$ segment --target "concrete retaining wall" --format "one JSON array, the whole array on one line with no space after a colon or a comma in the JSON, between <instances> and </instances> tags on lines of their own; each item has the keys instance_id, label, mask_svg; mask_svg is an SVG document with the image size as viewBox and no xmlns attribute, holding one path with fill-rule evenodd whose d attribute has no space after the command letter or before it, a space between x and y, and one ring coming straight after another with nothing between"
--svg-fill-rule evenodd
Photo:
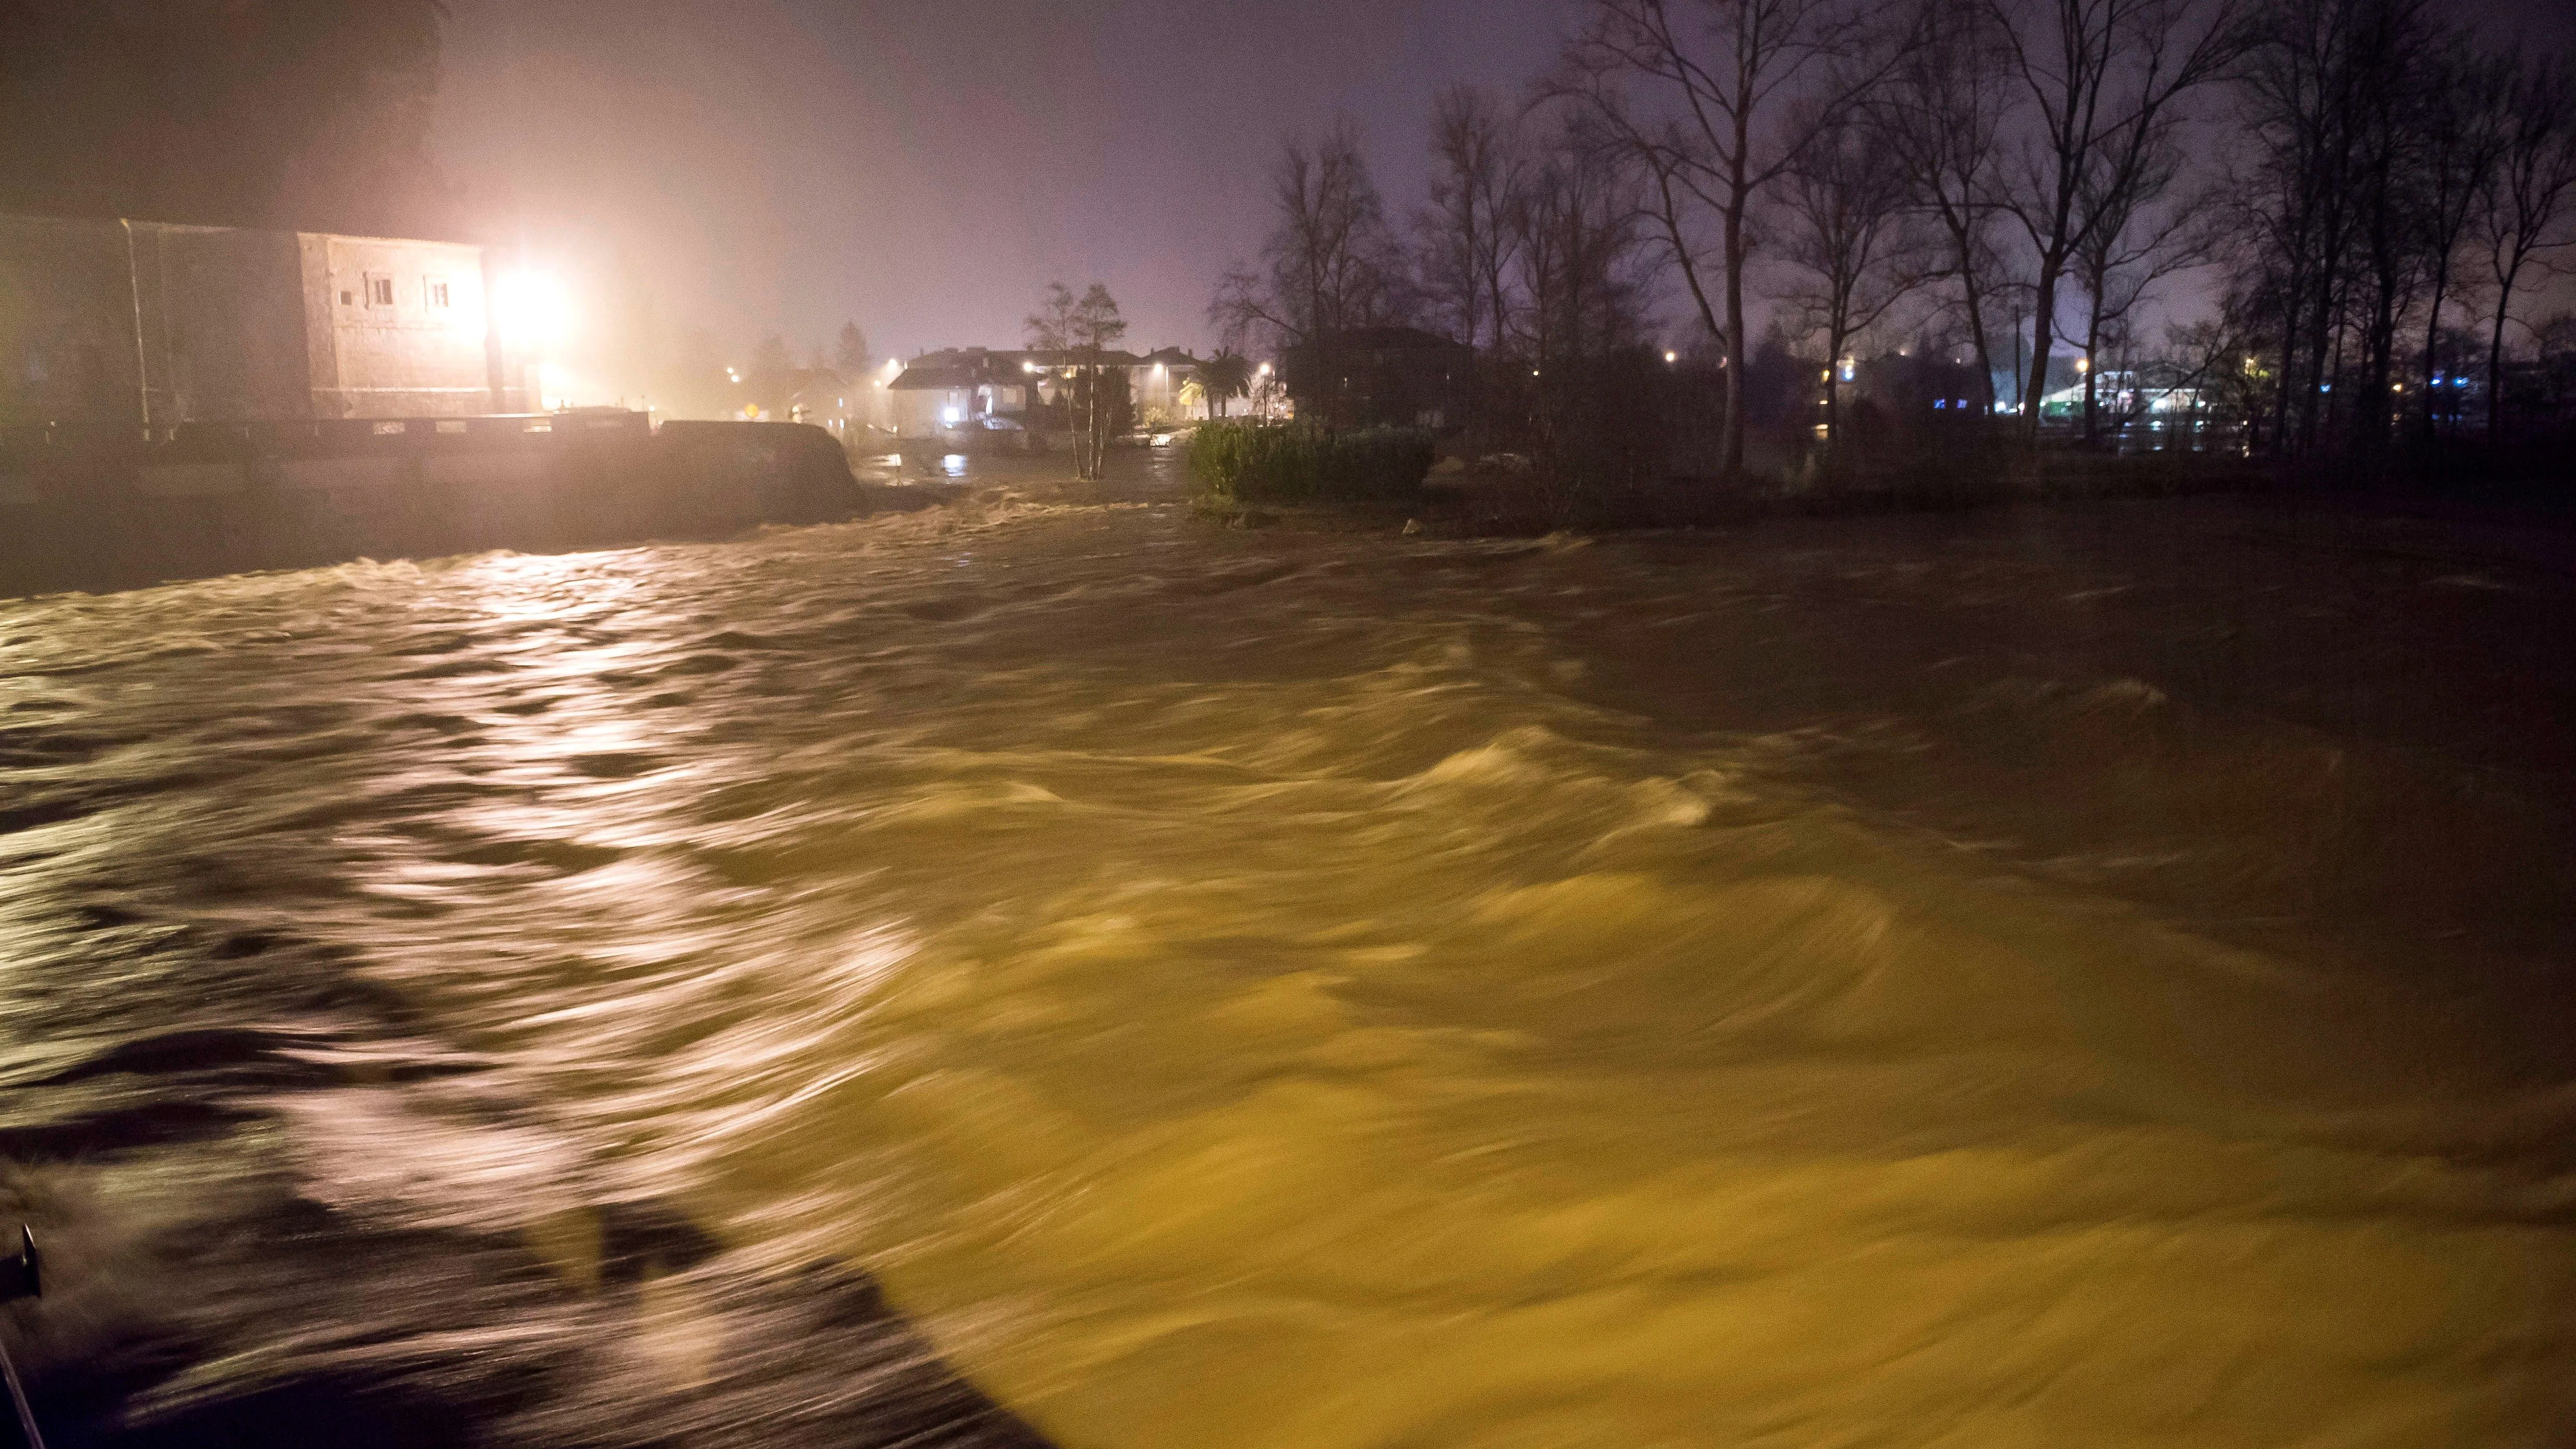
<instances>
[{"instance_id":1,"label":"concrete retaining wall","mask_svg":"<svg viewBox=\"0 0 2576 1449\"><path fill-rule=\"evenodd\" d=\"M499 548L542 551L683 536L719 536L764 523L820 521L858 511L859 492L838 442L819 428L788 424L669 423L653 431L638 414L550 418L417 419L181 429L173 441L152 445L55 430L0 433L0 595L127 587L173 578L324 564L360 557L434 556Z\"/></svg>"}]
</instances>

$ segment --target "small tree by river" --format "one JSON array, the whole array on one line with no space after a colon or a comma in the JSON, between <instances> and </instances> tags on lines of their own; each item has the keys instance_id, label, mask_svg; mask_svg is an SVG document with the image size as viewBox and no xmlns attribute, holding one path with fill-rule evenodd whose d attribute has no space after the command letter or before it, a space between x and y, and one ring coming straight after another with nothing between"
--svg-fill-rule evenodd
<instances>
[{"instance_id":1,"label":"small tree by river","mask_svg":"<svg viewBox=\"0 0 2576 1449\"><path fill-rule=\"evenodd\" d=\"M1072 385L1068 405L1074 427L1077 476L1087 480L1100 477L1109 443L1121 420L1112 393L1123 397L1124 372L1112 377L1108 353L1129 329L1114 298L1103 283L1094 282L1079 298L1063 282L1053 283L1040 310L1026 319L1029 342L1034 350L1064 354Z\"/></svg>"}]
</instances>

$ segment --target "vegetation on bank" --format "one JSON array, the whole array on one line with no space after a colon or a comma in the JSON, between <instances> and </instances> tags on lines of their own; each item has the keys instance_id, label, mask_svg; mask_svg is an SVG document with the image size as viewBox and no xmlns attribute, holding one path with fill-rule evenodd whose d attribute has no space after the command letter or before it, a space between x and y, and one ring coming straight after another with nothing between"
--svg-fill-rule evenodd
<instances>
[{"instance_id":1,"label":"vegetation on bank","mask_svg":"<svg viewBox=\"0 0 2576 1449\"><path fill-rule=\"evenodd\" d=\"M1306 424L1274 424L1246 420L1214 422L1198 427L1190 442L1187 467L1194 487L1204 500L1219 505L1408 499L1418 494L1435 461L1434 437L1425 430L1385 427L1340 432Z\"/></svg>"},{"instance_id":2,"label":"vegetation on bank","mask_svg":"<svg viewBox=\"0 0 2576 1449\"><path fill-rule=\"evenodd\" d=\"M1514 454L1442 459L1417 491L1396 497L1308 496L1251 500L1199 486L1199 511L1240 527L1286 526L1332 532L1393 530L1443 537L1518 537L1557 533L1737 526L1771 518L1956 512L2018 503L2180 497L2220 492L2267 492L2284 486L2260 461L2174 452L2119 456L2073 450L2019 450L2001 446L1944 456L1917 455L1871 464L1823 462L1735 482L1709 477L1663 477L1611 481L1564 473Z\"/></svg>"}]
</instances>

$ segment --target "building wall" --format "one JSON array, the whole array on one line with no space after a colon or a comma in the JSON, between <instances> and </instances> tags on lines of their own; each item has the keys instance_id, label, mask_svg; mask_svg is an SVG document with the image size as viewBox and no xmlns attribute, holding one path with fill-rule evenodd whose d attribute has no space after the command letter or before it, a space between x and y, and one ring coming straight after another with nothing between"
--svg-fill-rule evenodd
<instances>
[{"instance_id":1,"label":"building wall","mask_svg":"<svg viewBox=\"0 0 2576 1449\"><path fill-rule=\"evenodd\" d=\"M307 415L309 374L296 239L290 234L132 222L135 305L152 426L163 427L191 421L294 418Z\"/></svg>"},{"instance_id":2,"label":"building wall","mask_svg":"<svg viewBox=\"0 0 2576 1449\"><path fill-rule=\"evenodd\" d=\"M311 379L310 415L320 417L424 417L473 415L495 410L482 255L477 247L447 243L307 234L298 237Z\"/></svg>"},{"instance_id":3,"label":"building wall","mask_svg":"<svg viewBox=\"0 0 2576 1449\"><path fill-rule=\"evenodd\" d=\"M930 439L958 425L949 418L952 412L961 423L971 404L971 390L962 388L898 389L892 392L896 434L902 439Z\"/></svg>"},{"instance_id":4,"label":"building wall","mask_svg":"<svg viewBox=\"0 0 2576 1449\"><path fill-rule=\"evenodd\" d=\"M515 399L496 394L481 249L457 244L133 223L0 216L0 425L58 423L162 429L198 421L466 416L496 411Z\"/></svg>"},{"instance_id":5,"label":"building wall","mask_svg":"<svg viewBox=\"0 0 2576 1449\"><path fill-rule=\"evenodd\" d=\"M133 290L124 230L116 223L0 216L0 425L141 422Z\"/></svg>"},{"instance_id":6,"label":"building wall","mask_svg":"<svg viewBox=\"0 0 2576 1449\"><path fill-rule=\"evenodd\" d=\"M1140 422L1178 423L1203 420L1209 415L1203 399L1195 397L1185 406L1181 399L1182 388L1197 376L1194 367L1148 364L1130 369L1132 396L1135 415Z\"/></svg>"}]
</instances>

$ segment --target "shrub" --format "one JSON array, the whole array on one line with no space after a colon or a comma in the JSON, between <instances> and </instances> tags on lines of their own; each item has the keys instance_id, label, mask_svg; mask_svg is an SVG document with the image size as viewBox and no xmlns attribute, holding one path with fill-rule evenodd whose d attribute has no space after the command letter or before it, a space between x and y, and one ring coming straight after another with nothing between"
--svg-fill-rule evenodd
<instances>
[{"instance_id":1,"label":"shrub","mask_svg":"<svg viewBox=\"0 0 2576 1449\"><path fill-rule=\"evenodd\" d=\"M1187 462L1194 485L1203 495L1220 502L1296 502L1320 499L1405 498L1417 493L1435 458L1432 434L1419 429L1385 428L1338 432L1301 424L1278 425L1251 421L1219 421L1201 426L1192 438Z\"/></svg>"}]
</instances>

